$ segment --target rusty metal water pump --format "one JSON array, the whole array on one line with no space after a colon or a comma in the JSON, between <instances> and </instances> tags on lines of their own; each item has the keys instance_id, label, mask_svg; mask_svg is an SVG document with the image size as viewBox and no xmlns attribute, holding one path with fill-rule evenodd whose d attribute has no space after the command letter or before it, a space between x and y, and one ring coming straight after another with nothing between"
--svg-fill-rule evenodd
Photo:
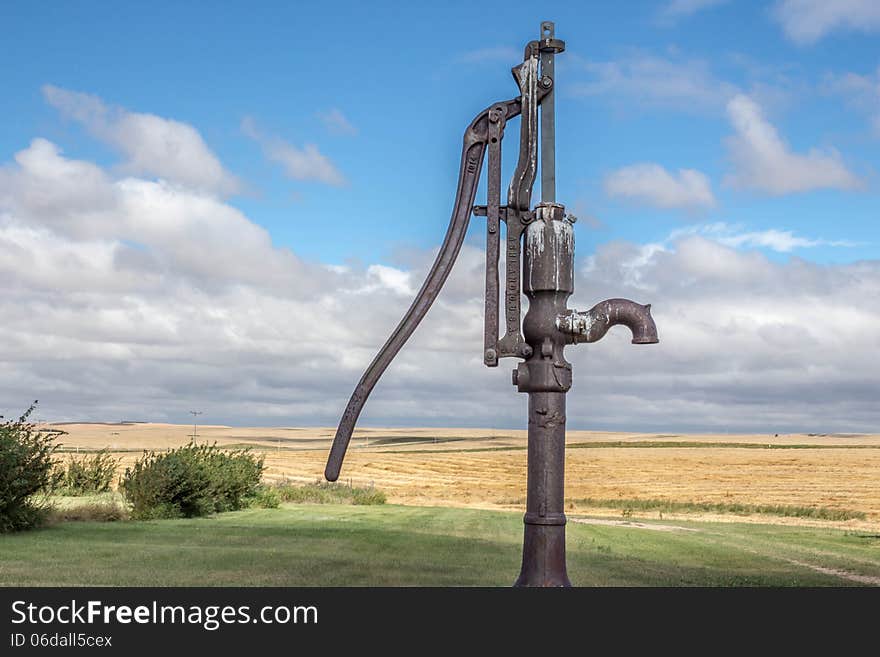
<instances>
[{"instance_id":1,"label":"rusty metal water pump","mask_svg":"<svg viewBox=\"0 0 880 657\"><path fill-rule=\"evenodd\" d=\"M572 366L564 358L564 346L600 340L611 326L623 324L631 330L634 344L658 343L657 331L648 306L624 299L609 299L582 313L567 309L567 300L573 291L574 219L555 198L555 163L554 56L564 51L565 43L555 37L553 22L542 22L539 39L526 44L523 62L511 69L521 94L515 99L494 103L478 115L465 131L457 193L450 224L438 256L413 304L359 381L342 416L324 474L329 481L336 481L357 419L376 382L431 307L450 272L464 240L471 214L487 217L485 322L483 356L486 366L495 367L503 357L522 359L513 372L513 383L519 392L528 393L528 475L522 567L516 586L569 586L565 557L564 471L566 395L572 384ZM507 121L521 115L519 159L509 187L506 206L501 204L501 145ZM504 335L499 338L499 273L500 227L505 224ZM488 154L487 204L473 206L486 150ZM539 114L540 124L541 202L531 209L531 196L538 170ZM529 304L524 319L521 314L521 294L528 296Z\"/></svg>"}]
</instances>

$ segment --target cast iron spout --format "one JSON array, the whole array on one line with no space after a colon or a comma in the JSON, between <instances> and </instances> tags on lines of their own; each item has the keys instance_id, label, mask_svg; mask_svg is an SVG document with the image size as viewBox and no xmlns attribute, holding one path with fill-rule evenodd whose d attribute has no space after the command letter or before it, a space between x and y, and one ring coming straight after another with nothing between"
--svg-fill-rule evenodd
<instances>
[{"instance_id":1,"label":"cast iron spout","mask_svg":"<svg viewBox=\"0 0 880 657\"><path fill-rule=\"evenodd\" d=\"M570 311L566 314L557 316L556 325L559 330L567 335L571 343L589 343L598 341L603 337L611 326L621 324L626 326L632 331L632 344L651 344L659 342L656 326L650 312L651 304L642 305L626 299L615 298L600 302L587 312Z\"/></svg>"}]
</instances>

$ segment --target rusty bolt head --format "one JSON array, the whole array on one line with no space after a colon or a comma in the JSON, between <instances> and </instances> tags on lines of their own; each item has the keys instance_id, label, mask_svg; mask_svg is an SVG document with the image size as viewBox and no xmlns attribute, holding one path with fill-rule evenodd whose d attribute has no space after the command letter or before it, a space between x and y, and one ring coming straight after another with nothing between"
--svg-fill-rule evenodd
<instances>
[{"instance_id":1,"label":"rusty bolt head","mask_svg":"<svg viewBox=\"0 0 880 657\"><path fill-rule=\"evenodd\" d=\"M494 362L497 358L497 353L495 349L490 348L485 351L485 360L488 361L492 361Z\"/></svg>"},{"instance_id":2,"label":"rusty bolt head","mask_svg":"<svg viewBox=\"0 0 880 657\"><path fill-rule=\"evenodd\" d=\"M531 346L527 344L523 344L520 349L520 351L523 357L528 358L533 354L533 350Z\"/></svg>"}]
</instances>

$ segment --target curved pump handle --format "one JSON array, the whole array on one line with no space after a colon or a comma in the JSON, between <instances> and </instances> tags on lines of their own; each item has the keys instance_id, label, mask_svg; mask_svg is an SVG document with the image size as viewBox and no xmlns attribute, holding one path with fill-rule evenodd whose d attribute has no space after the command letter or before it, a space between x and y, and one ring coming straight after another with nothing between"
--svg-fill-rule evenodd
<instances>
[{"instance_id":1,"label":"curved pump handle","mask_svg":"<svg viewBox=\"0 0 880 657\"><path fill-rule=\"evenodd\" d=\"M522 99L518 98L493 104L477 116L465 131L457 193L450 223L441 248L427 278L408 311L362 376L353 393L340 420L325 470L325 476L328 481L335 481L339 476L345 454L356 422L367 399L382 374L419 324L438 295L453 266L464 240L473 206L489 136L489 115L491 111L503 110L505 121L519 115L522 110Z\"/></svg>"}]
</instances>

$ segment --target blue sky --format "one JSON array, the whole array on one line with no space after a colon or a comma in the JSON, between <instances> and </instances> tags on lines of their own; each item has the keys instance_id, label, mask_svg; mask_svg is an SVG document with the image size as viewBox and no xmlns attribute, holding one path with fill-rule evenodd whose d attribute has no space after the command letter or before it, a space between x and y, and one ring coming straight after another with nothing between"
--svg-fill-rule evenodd
<instances>
[{"instance_id":1,"label":"blue sky","mask_svg":"<svg viewBox=\"0 0 880 657\"><path fill-rule=\"evenodd\" d=\"M119 154L47 103L40 87L47 84L100 97L106 104L193 124L226 168L242 180L242 190L229 201L271 232L273 242L319 261L341 263L351 258L394 263L396 247L428 247L439 242L448 221L462 130L472 116L494 100L516 95L509 69L541 19L552 18L569 47L558 63L559 199L600 220L602 228L581 238L581 251L612 239L661 240L676 229L723 221L742 233L778 229L806 239L853 244L848 246L793 247L789 253L822 262L842 262L876 255L880 236L875 214L878 133L870 124L878 113L877 66L880 43L875 34L839 28L808 44L791 40L769 2L682 3L684 11L672 14L664 2L593 3L467 2L431 3L225 3L208 12L202 3L27 3L5 3L2 13L4 61L17 63L2 72L5 120L0 128L0 151L8 157L40 133L56 143L68 154L112 166ZM724 182L732 167L723 141L733 133L722 96L739 91L754 94L768 120L795 152L832 148L865 187L855 190L816 188L790 195L734 188ZM655 162L671 172L691 168L708 176L716 205L666 208L607 195L602 183L610 172L638 162ZM341 187L291 178L240 129L247 116L263 131L300 148L312 142L346 179ZM833 90L833 81L847 74L861 75L875 84L874 98ZM335 112L352 128L333 130L323 120ZM509 133L506 167L513 167L515 126Z\"/></svg>"},{"instance_id":2,"label":"blue sky","mask_svg":"<svg viewBox=\"0 0 880 657\"><path fill-rule=\"evenodd\" d=\"M0 6L2 117L0 124L0 413L40 397L46 418L147 418L186 422L189 408L202 408L207 422L333 425L360 373L409 304L446 230L456 184L462 132L473 116L493 102L517 95L510 71L543 20L554 20L568 48L557 60L557 197L577 214L578 281L573 305L585 310L604 297L625 296L653 304L662 340L655 349L635 349L615 330L601 343L569 351L582 378L596 367L615 370L600 395L569 413L573 427L664 430L876 430L880 334L880 224L877 220L880 129L880 6L872 0L648 0L622 3L530 2L216 3L4 2ZM475 218L459 263L439 302L371 398L363 420L372 424L521 425L523 401L506 387L507 376L480 366L483 227ZM518 122L512 123L505 139L505 180L515 164Z\"/></svg>"}]
</instances>

